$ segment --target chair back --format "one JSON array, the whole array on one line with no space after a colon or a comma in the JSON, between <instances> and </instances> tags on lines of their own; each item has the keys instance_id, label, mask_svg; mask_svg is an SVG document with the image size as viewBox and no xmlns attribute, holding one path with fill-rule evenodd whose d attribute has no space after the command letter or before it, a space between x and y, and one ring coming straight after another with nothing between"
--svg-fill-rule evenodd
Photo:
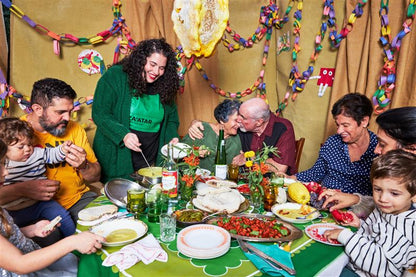
<instances>
[{"instance_id":1,"label":"chair back","mask_svg":"<svg viewBox=\"0 0 416 277\"><path fill-rule=\"evenodd\" d=\"M303 148L305 141L305 139L306 138L302 137L295 141L296 147L296 158L295 160L296 172L298 171L301 157Z\"/></svg>"}]
</instances>

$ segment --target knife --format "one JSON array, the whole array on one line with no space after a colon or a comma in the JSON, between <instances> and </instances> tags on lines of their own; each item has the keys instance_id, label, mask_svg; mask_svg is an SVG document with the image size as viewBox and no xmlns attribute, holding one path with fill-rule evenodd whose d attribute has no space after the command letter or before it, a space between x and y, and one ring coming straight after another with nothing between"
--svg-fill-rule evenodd
<instances>
[{"instance_id":1,"label":"knife","mask_svg":"<svg viewBox=\"0 0 416 277\"><path fill-rule=\"evenodd\" d=\"M258 249L246 242L240 239L237 239L238 242L242 250L247 253L251 252L265 260L266 262L274 266L282 269L286 271L291 275L295 275L296 274L295 270L290 268L271 257L262 251Z\"/></svg>"}]
</instances>

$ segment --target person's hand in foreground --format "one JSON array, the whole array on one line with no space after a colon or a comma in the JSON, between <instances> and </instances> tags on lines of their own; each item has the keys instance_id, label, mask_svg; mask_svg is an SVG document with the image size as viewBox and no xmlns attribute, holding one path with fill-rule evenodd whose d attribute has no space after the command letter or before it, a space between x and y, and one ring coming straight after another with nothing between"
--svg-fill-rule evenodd
<instances>
[{"instance_id":1,"label":"person's hand in foreground","mask_svg":"<svg viewBox=\"0 0 416 277\"><path fill-rule=\"evenodd\" d=\"M320 200L325 197L327 197L326 198L323 204L323 208L326 208L329 203L333 203L334 205L328 209L332 211L335 209L340 209L350 207L360 202L360 198L358 195L346 193L331 189L326 189L319 195L318 200Z\"/></svg>"}]
</instances>

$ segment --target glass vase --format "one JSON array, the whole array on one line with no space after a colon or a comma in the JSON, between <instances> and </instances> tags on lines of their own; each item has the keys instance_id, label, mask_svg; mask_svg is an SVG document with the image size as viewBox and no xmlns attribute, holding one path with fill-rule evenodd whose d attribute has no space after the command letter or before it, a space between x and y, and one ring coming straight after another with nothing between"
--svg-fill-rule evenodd
<instances>
[{"instance_id":1,"label":"glass vase","mask_svg":"<svg viewBox=\"0 0 416 277\"><path fill-rule=\"evenodd\" d=\"M193 194L193 190L194 186L192 185L191 187L184 185L182 185L181 192L181 200L185 202L189 202L191 199Z\"/></svg>"},{"instance_id":2,"label":"glass vase","mask_svg":"<svg viewBox=\"0 0 416 277\"><path fill-rule=\"evenodd\" d=\"M263 202L263 197L261 193L258 189L256 189L250 191L250 205L253 206L254 210L254 211L258 211L261 209Z\"/></svg>"}]
</instances>

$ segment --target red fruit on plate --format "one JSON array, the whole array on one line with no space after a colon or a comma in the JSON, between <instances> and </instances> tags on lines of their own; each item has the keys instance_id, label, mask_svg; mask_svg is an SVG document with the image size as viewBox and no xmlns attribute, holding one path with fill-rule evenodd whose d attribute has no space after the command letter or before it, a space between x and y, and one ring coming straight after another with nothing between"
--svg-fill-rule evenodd
<instances>
[{"instance_id":1,"label":"red fruit on plate","mask_svg":"<svg viewBox=\"0 0 416 277\"><path fill-rule=\"evenodd\" d=\"M352 222L354 218L353 217L350 212L342 211L336 209L331 212L331 213L334 219L339 222L342 223L347 223Z\"/></svg>"},{"instance_id":2,"label":"red fruit on plate","mask_svg":"<svg viewBox=\"0 0 416 277\"><path fill-rule=\"evenodd\" d=\"M309 192L314 192L318 194L318 195L320 194L322 190L322 186L318 183L313 181L305 185Z\"/></svg>"}]
</instances>

